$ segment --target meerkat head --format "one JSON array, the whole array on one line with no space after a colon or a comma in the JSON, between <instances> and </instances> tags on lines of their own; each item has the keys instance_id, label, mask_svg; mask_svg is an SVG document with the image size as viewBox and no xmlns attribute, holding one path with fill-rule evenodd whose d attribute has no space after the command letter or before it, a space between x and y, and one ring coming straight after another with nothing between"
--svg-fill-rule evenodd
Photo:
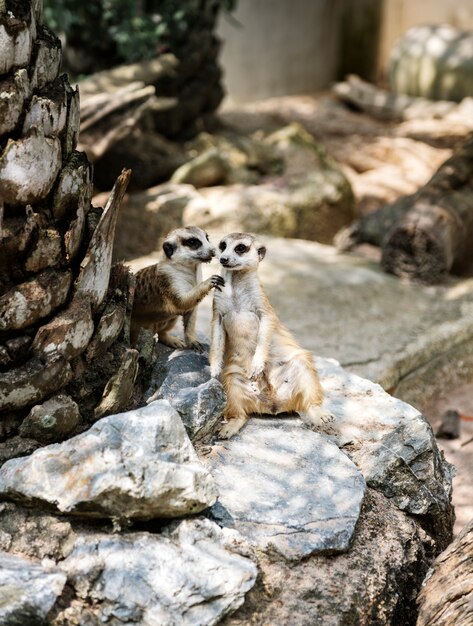
<instances>
[{"instance_id":1,"label":"meerkat head","mask_svg":"<svg viewBox=\"0 0 473 626\"><path fill-rule=\"evenodd\" d=\"M219 259L222 266L226 269L232 271L242 271L255 270L266 254L266 250L265 246L258 242L255 236L247 233L232 233L224 237L219 244Z\"/></svg>"},{"instance_id":2,"label":"meerkat head","mask_svg":"<svg viewBox=\"0 0 473 626\"><path fill-rule=\"evenodd\" d=\"M167 258L174 263L194 264L203 262L208 263L215 256L216 252L215 248L210 243L207 233L203 230L194 226L189 226L176 229L170 232L167 236L163 244L163 250Z\"/></svg>"}]
</instances>

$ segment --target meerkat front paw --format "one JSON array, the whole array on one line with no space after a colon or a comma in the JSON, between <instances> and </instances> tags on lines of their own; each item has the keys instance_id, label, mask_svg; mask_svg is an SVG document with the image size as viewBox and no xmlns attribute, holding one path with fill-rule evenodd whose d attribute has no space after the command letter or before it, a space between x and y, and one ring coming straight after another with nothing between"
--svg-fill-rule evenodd
<instances>
[{"instance_id":1,"label":"meerkat front paw","mask_svg":"<svg viewBox=\"0 0 473 626\"><path fill-rule=\"evenodd\" d=\"M211 378L214 378L219 379L221 372L221 367L219 366L215 366L211 365L210 368L210 374Z\"/></svg>"},{"instance_id":2,"label":"meerkat front paw","mask_svg":"<svg viewBox=\"0 0 473 626\"><path fill-rule=\"evenodd\" d=\"M245 424L248 418L244 417L239 417L237 418L231 418L223 422L217 434L217 439L229 439L233 436L237 434Z\"/></svg>"},{"instance_id":3,"label":"meerkat front paw","mask_svg":"<svg viewBox=\"0 0 473 626\"><path fill-rule=\"evenodd\" d=\"M221 291L221 288L225 286L225 280L219 275L212 275L208 280L210 287L216 289L217 291Z\"/></svg>"},{"instance_id":4,"label":"meerkat front paw","mask_svg":"<svg viewBox=\"0 0 473 626\"><path fill-rule=\"evenodd\" d=\"M264 371L265 364L257 361L253 361L251 368L251 371L249 377L250 381L255 382L262 378Z\"/></svg>"}]
</instances>

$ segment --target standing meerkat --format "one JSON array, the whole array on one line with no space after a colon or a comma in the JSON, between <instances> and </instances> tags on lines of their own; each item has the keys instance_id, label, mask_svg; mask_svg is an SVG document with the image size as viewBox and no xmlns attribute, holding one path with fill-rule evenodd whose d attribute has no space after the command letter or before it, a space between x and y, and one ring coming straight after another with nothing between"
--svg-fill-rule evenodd
<instances>
[{"instance_id":1,"label":"standing meerkat","mask_svg":"<svg viewBox=\"0 0 473 626\"><path fill-rule=\"evenodd\" d=\"M227 404L224 413L225 421L218 435L223 438L230 438L242 428L251 413L267 413L298 412L305 421L315 426L331 418L322 412L323 393L311 353L301 348L288 330L282 325L270 303L257 274L258 265L265 255L266 249L252 234L234 233L223 238L219 244L221 264L223 268L224 287L214 295L210 357L211 376L220 377L227 395Z\"/></svg>"},{"instance_id":2,"label":"standing meerkat","mask_svg":"<svg viewBox=\"0 0 473 626\"><path fill-rule=\"evenodd\" d=\"M172 348L191 348L199 352L203 351L202 345L197 341L195 333L196 307L212 288L219 289L225 284L223 278L215 274L203 282L201 264L210 262L216 253L208 238L207 233L198 227L189 226L173 230L167 236L163 244L164 255L159 263L144 268L136 273L136 287L131 322L131 344L135 344L140 327L148 328L157 333L160 342ZM178 316L183 316L184 334L184 341L168 333L176 323Z\"/></svg>"}]
</instances>

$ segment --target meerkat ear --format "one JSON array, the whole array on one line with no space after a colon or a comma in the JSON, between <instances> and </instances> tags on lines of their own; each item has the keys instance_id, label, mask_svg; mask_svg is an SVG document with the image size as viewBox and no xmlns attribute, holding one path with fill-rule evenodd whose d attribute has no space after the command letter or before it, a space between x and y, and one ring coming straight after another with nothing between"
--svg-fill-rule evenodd
<instances>
[{"instance_id":1,"label":"meerkat ear","mask_svg":"<svg viewBox=\"0 0 473 626\"><path fill-rule=\"evenodd\" d=\"M163 242L163 248L164 252L167 257L167 258L171 258L176 248L176 244L168 241Z\"/></svg>"},{"instance_id":2,"label":"meerkat ear","mask_svg":"<svg viewBox=\"0 0 473 626\"><path fill-rule=\"evenodd\" d=\"M259 258L260 262L261 261L264 259L266 252L266 248L264 245L258 244L257 245L257 250Z\"/></svg>"}]
</instances>

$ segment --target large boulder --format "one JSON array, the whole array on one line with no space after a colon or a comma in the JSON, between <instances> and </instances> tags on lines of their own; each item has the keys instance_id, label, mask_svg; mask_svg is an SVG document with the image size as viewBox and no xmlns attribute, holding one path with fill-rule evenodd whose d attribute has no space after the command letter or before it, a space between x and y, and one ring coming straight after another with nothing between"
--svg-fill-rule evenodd
<instances>
[{"instance_id":1,"label":"large boulder","mask_svg":"<svg viewBox=\"0 0 473 626\"><path fill-rule=\"evenodd\" d=\"M35 451L31 456L10 460L0 468L0 497L49 506L58 512L94 518L147 519L158 517L174 517L196 513L213 504L218 496L214 481L199 461L177 413L166 401L158 401L138 410L103 418L87 431L60 444L53 444Z\"/></svg>"},{"instance_id":2,"label":"large boulder","mask_svg":"<svg viewBox=\"0 0 473 626\"><path fill-rule=\"evenodd\" d=\"M248 594L242 608L221 622L223 626L264 626L268 625L321 626L416 626L416 594L432 559L432 541L413 519L402 512L381 493L368 489L351 549L343 554L331 555L313 555L296 564L262 554L253 554L260 569L259 581Z\"/></svg>"},{"instance_id":3,"label":"large boulder","mask_svg":"<svg viewBox=\"0 0 473 626\"><path fill-rule=\"evenodd\" d=\"M392 90L399 93L428 98L434 100L450 100L458 102L473 95L473 32L461 30L447 24L440 25L425 25L412 27L396 44L390 56L389 81Z\"/></svg>"}]
</instances>

